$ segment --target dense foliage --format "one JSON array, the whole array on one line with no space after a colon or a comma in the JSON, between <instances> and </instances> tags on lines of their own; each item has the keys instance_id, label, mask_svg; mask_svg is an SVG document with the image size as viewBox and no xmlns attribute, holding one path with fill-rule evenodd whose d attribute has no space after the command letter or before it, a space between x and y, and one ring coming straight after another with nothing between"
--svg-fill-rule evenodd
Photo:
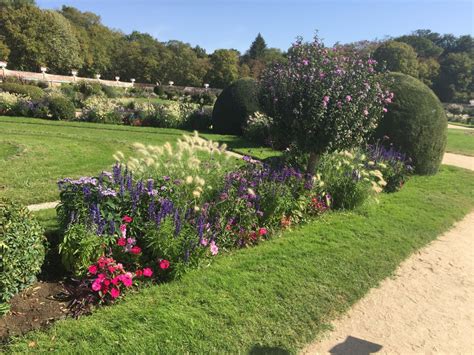
<instances>
[{"instance_id":1,"label":"dense foliage","mask_svg":"<svg viewBox=\"0 0 474 355\"><path fill-rule=\"evenodd\" d=\"M44 96L44 91L40 88L38 86L21 84L12 82L5 82L0 84L0 91L3 91L17 94L29 97L35 100L40 99Z\"/></svg>"},{"instance_id":2,"label":"dense foliage","mask_svg":"<svg viewBox=\"0 0 474 355\"><path fill-rule=\"evenodd\" d=\"M409 45L405 43L394 41L389 41L378 47L373 54L373 58L378 61L380 66L385 66L390 71L401 72L416 77L418 76L418 66L417 55L414 49Z\"/></svg>"},{"instance_id":3,"label":"dense foliage","mask_svg":"<svg viewBox=\"0 0 474 355\"><path fill-rule=\"evenodd\" d=\"M387 136L393 145L412 158L415 170L418 174L435 174L439 169L446 145L447 121L444 109L435 94L425 85L413 77L399 73L392 73L388 75L393 81L391 87L394 93L395 98L389 112L385 114L377 129L376 135L380 140Z\"/></svg>"},{"instance_id":4,"label":"dense foliage","mask_svg":"<svg viewBox=\"0 0 474 355\"><path fill-rule=\"evenodd\" d=\"M43 231L38 222L33 219L30 213L27 209L9 201L4 200L0 200L0 303L7 301L17 293L30 285L36 280L36 276L40 271L45 255Z\"/></svg>"},{"instance_id":5,"label":"dense foliage","mask_svg":"<svg viewBox=\"0 0 474 355\"><path fill-rule=\"evenodd\" d=\"M322 154L339 150L350 149L362 145L375 128L382 113L386 110L384 106L391 101L391 94L383 88L383 80L374 70L375 60L352 53L339 52L338 48L328 49L317 38L311 43L304 43L300 38L290 49L287 63L274 65L265 71L261 83L261 99L264 110L273 120L273 129L279 141L294 143L302 151L310 154L307 170L312 173Z\"/></svg>"},{"instance_id":6,"label":"dense foliage","mask_svg":"<svg viewBox=\"0 0 474 355\"><path fill-rule=\"evenodd\" d=\"M258 93L258 84L254 79L248 78L244 78L236 81L226 88L220 95L215 103L212 118L213 129L218 133L229 134L234 134L241 135L244 127L249 116L259 110Z\"/></svg>"}]
</instances>

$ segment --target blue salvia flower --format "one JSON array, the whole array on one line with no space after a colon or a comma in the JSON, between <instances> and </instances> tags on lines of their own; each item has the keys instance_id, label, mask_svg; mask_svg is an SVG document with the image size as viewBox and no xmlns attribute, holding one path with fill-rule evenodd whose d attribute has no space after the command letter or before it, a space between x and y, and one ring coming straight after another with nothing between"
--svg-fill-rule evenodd
<instances>
[{"instance_id":1,"label":"blue salvia flower","mask_svg":"<svg viewBox=\"0 0 474 355\"><path fill-rule=\"evenodd\" d=\"M174 235L177 236L178 236L181 230L181 219L178 208L177 210L176 208L174 215L174 220L175 228Z\"/></svg>"},{"instance_id":2,"label":"blue salvia flower","mask_svg":"<svg viewBox=\"0 0 474 355\"><path fill-rule=\"evenodd\" d=\"M113 167L113 175L114 183L118 184L120 182L121 174L122 169L120 164L118 163L116 163Z\"/></svg>"}]
</instances>

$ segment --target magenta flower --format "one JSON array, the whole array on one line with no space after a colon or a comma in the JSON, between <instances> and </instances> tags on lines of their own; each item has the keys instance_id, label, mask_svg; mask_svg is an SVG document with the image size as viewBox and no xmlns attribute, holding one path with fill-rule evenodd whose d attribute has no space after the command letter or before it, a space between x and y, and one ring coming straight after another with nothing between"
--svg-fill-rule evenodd
<instances>
[{"instance_id":1,"label":"magenta flower","mask_svg":"<svg viewBox=\"0 0 474 355\"><path fill-rule=\"evenodd\" d=\"M89 265L88 272L93 275L95 275L96 274L98 270L96 265L91 265L90 267Z\"/></svg>"},{"instance_id":2,"label":"magenta flower","mask_svg":"<svg viewBox=\"0 0 474 355\"><path fill-rule=\"evenodd\" d=\"M143 271L143 276L147 277L151 277L153 274L153 272L151 268L144 268Z\"/></svg>"},{"instance_id":3,"label":"magenta flower","mask_svg":"<svg viewBox=\"0 0 474 355\"><path fill-rule=\"evenodd\" d=\"M302 61L305 66L307 66L309 63L310 62L306 59L305 59Z\"/></svg>"},{"instance_id":4,"label":"magenta flower","mask_svg":"<svg viewBox=\"0 0 474 355\"><path fill-rule=\"evenodd\" d=\"M101 281L98 279L97 279L93 282L92 286L92 290L97 292L100 291L101 287Z\"/></svg>"},{"instance_id":5,"label":"magenta flower","mask_svg":"<svg viewBox=\"0 0 474 355\"><path fill-rule=\"evenodd\" d=\"M123 238L127 238L126 237L127 226L125 224L121 224L123 225L120 225L120 230Z\"/></svg>"},{"instance_id":6,"label":"magenta flower","mask_svg":"<svg viewBox=\"0 0 474 355\"><path fill-rule=\"evenodd\" d=\"M110 292L112 298L114 299L118 298L120 294L120 290L116 288L112 288Z\"/></svg>"}]
</instances>

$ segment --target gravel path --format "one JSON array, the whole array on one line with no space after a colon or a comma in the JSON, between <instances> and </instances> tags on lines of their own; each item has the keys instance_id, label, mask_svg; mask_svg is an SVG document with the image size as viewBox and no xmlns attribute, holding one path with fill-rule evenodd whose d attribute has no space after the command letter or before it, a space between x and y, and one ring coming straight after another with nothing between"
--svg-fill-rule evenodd
<instances>
[{"instance_id":1,"label":"gravel path","mask_svg":"<svg viewBox=\"0 0 474 355\"><path fill-rule=\"evenodd\" d=\"M451 129L469 130L471 130L474 128L461 126L458 125L448 124L448 128Z\"/></svg>"},{"instance_id":2,"label":"gravel path","mask_svg":"<svg viewBox=\"0 0 474 355\"><path fill-rule=\"evenodd\" d=\"M321 340L309 345L302 353L307 354L367 354L371 353L386 354L442 353L447 354L474 354L474 212L472 212L450 230L403 262L396 271L395 278L384 279L379 288L373 289L346 314L333 323L334 330L328 334ZM474 157L469 157L446 153L442 163L474 170Z\"/></svg>"}]
</instances>

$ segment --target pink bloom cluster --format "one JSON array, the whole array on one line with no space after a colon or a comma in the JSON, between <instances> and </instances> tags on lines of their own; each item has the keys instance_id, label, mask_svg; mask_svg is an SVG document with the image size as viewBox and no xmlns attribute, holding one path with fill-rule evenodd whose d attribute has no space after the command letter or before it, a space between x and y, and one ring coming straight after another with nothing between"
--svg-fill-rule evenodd
<instances>
[{"instance_id":1,"label":"pink bloom cluster","mask_svg":"<svg viewBox=\"0 0 474 355\"><path fill-rule=\"evenodd\" d=\"M126 216L124 216L122 220L125 223L120 226L120 230L121 234L118 239L117 241L117 245L123 247L124 252L127 252L132 254L137 255L141 253L141 249L139 246L135 245L136 243L136 239L132 238L127 238L127 223L131 223L133 221L132 217Z\"/></svg>"},{"instance_id":2,"label":"pink bloom cluster","mask_svg":"<svg viewBox=\"0 0 474 355\"><path fill-rule=\"evenodd\" d=\"M113 258L109 257L101 256L96 263L89 266L88 271L89 276L92 280L91 288L93 291L98 293L102 301L105 301L109 299L115 299L119 297L123 289L124 288L128 288L132 286L134 276L131 272L126 271L121 263L117 263ZM136 270L135 275L136 276L152 277L153 271L149 268L145 268L142 270Z\"/></svg>"}]
</instances>

